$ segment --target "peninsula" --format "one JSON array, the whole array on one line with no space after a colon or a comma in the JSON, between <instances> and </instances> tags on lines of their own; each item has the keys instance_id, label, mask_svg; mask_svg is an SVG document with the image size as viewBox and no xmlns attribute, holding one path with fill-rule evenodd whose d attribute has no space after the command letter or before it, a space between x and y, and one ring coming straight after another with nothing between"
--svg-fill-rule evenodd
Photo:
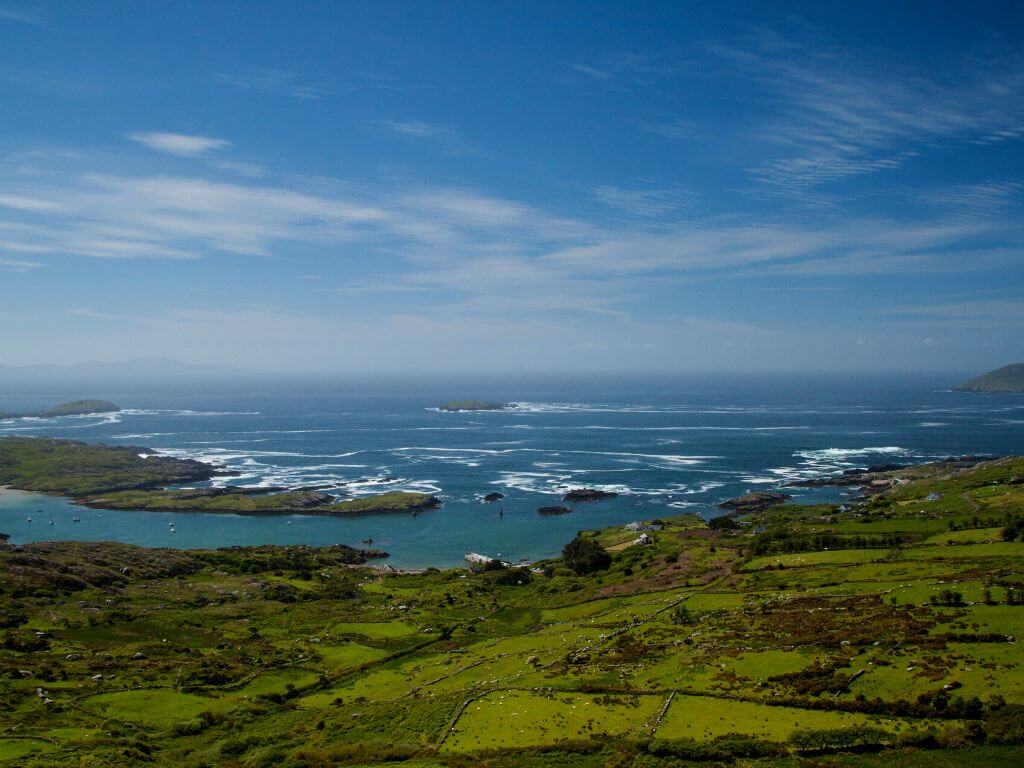
<instances>
[{"instance_id":1,"label":"peninsula","mask_svg":"<svg viewBox=\"0 0 1024 768\"><path fill-rule=\"evenodd\" d=\"M76 503L94 508L151 511L182 511L260 515L291 514L346 516L418 512L440 506L442 502L434 495L422 493L392 492L373 496L340 500L330 494L302 489L288 490L249 489L230 486L223 488L168 488L186 483L199 483L230 474L204 462L161 456L151 449L132 446L106 446L61 439L9 436L0 438L0 484L17 489L72 497Z\"/></svg>"},{"instance_id":2,"label":"peninsula","mask_svg":"<svg viewBox=\"0 0 1024 768\"><path fill-rule=\"evenodd\" d=\"M103 400L85 399L70 402L33 412L22 412L18 413L0 411L0 419L25 418L46 418L66 416L101 414L117 412L121 410L119 406L111 402Z\"/></svg>"},{"instance_id":3,"label":"peninsula","mask_svg":"<svg viewBox=\"0 0 1024 768\"><path fill-rule=\"evenodd\" d=\"M954 388L955 391L964 392L993 393L1024 393L1024 363L1017 363L1004 366L967 381Z\"/></svg>"}]
</instances>

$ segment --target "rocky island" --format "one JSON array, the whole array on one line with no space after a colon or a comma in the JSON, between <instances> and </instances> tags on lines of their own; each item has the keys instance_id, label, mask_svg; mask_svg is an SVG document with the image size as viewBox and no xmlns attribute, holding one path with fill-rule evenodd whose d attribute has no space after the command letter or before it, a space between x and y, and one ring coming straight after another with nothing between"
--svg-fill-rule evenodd
<instances>
[{"instance_id":1,"label":"rocky island","mask_svg":"<svg viewBox=\"0 0 1024 768\"><path fill-rule=\"evenodd\" d=\"M229 474L212 465L199 461L161 456L151 449L129 446L94 445L70 440L14 436L0 438L0 484L21 490L69 496L81 505L95 508L149 511L181 511L259 515L294 514L345 516L419 512L441 506L440 498L426 493L393 492L366 497L340 500L329 494L311 490L248 489L235 486L220 488L168 488L176 485L206 481Z\"/></svg>"},{"instance_id":2,"label":"rocky island","mask_svg":"<svg viewBox=\"0 0 1024 768\"><path fill-rule=\"evenodd\" d=\"M439 410L447 412L486 411L490 411L505 410L511 406L507 403L502 403L480 400L466 400L462 401L450 401L439 406Z\"/></svg>"},{"instance_id":3,"label":"rocky island","mask_svg":"<svg viewBox=\"0 0 1024 768\"><path fill-rule=\"evenodd\" d=\"M119 406L111 402L103 400L86 399L69 402L38 411L17 413L0 411L0 419L25 418L49 418L56 417L113 413L122 410Z\"/></svg>"},{"instance_id":4,"label":"rocky island","mask_svg":"<svg viewBox=\"0 0 1024 768\"><path fill-rule=\"evenodd\" d=\"M729 510L736 514L747 514L755 512L760 512L783 503L791 498L791 495L779 492L748 492L742 496L728 500L719 504L719 508Z\"/></svg>"},{"instance_id":5,"label":"rocky island","mask_svg":"<svg viewBox=\"0 0 1024 768\"><path fill-rule=\"evenodd\" d=\"M574 510L565 506L542 506L537 509L537 513L542 516L556 516L570 513Z\"/></svg>"},{"instance_id":6,"label":"rocky island","mask_svg":"<svg viewBox=\"0 0 1024 768\"><path fill-rule=\"evenodd\" d=\"M954 388L954 391L963 392L988 393L1024 393L1024 363L1016 363L999 368L967 381Z\"/></svg>"},{"instance_id":7,"label":"rocky island","mask_svg":"<svg viewBox=\"0 0 1024 768\"><path fill-rule=\"evenodd\" d=\"M585 488L572 489L563 495L563 501L572 502L583 502L598 501L617 497L619 495L615 492Z\"/></svg>"}]
</instances>

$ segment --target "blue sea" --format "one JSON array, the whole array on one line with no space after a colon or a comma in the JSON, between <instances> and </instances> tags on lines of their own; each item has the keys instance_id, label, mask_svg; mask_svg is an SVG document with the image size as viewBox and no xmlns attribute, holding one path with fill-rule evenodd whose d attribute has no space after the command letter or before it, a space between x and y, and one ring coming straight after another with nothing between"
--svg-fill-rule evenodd
<instances>
[{"instance_id":1,"label":"blue sea","mask_svg":"<svg viewBox=\"0 0 1024 768\"><path fill-rule=\"evenodd\" d=\"M442 508L419 514L345 518L294 515L277 517L105 511L76 507L68 499L21 493L0 494L0 529L16 543L43 540L113 540L149 546L189 548L261 544L359 544L367 539L392 554L387 562L397 567L452 566L471 551L512 560L551 557L579 530L686 512L715 516L719 502L751 490L783 489L788 481L884 462L917 462L966 453L1024 453L1024 397L953 393L947 388L966 373L925 376L665 376L318 378L254 378L227 380L114 383L98 381L3 382L0 391L0 410L35 408L82 397L111 399L126 409L113 415L0 421L0 434L47 435L115 445L129 445L211 462L238 474L213 483L249 486L325 486L342 498L398 490L432 492L444 500ZM573 514L540 517L537 507L559 503L563 492L580 486L618 492L616 499L575 505ZM444 413L435 406L450 399L480 398L516 404L503 412ZM837 489L789 489L798 499L839 499ZM500 503L484 504L480 497L495 490L506 495Z\"/></svg>"}]
</instances>

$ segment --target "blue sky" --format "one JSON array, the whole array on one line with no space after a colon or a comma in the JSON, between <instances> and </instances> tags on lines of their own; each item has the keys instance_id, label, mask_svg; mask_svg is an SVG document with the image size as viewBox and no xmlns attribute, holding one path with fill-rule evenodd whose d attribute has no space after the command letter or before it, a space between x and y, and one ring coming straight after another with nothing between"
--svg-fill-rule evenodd
<instances>
[{"instance_id":1,"label":"blue sky","mask_svg":"<svg viewBox=\"0 0 1024 768\"><path fill-rule=\"evenodd\" d=\"M292 371L569 370L983 369L1024 358L1024 11L1019 3L537 3L37 3L0 1L0 341L5 364L64 363L155 356Z\"/></svg>"}]
</instances>

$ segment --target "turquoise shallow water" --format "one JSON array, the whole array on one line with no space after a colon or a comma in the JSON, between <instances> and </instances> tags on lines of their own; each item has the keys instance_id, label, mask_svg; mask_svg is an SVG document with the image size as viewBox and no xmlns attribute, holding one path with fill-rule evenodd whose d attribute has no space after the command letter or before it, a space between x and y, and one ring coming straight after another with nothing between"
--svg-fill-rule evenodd
<instances>
[{"instance_id":1,"label":"turquoise shallow water","mask_svg":"<svg viewBox=\"0 0 1024 768\"><path fill-rule=\"evenodd\" d=\"M778 488L788 480L880 462L911 462L970 452L1023 453L1024 397L958 394L943 388L958 375L928 377L621 377L413 380L258 379L211 382L6 384L0 409L36 407L83 396L110 398L128 409L118 415L0 422L0 434L48 435L146 448L212 461L239 474L216 482L246 485L323 485L343 497L400 489L430 491L444 498L443 508L422 514L347 519L312 516L268 517L99 511L77 507L63 499L16 493L0 494L0 527L15 543L38 540L115 540L153 546L208 547L266 543L355 544L367 539L392 553L391 564L408 567L459 564L468 550L529 560L552 555L578 530L687 511L714 516L718 502L748 490ZM618 499L576 506L573 514L558 517L539 517L535 508L558 502L565 489L584 486L617 491ZM434 407L447 399L477 397L518 403L505 412L443 414ZM501 504L482 504L479 497L492 490L507 494ZM795 492L806 499L834 498L836 492L803 490Z\"/></svg>"}]
</instances>

